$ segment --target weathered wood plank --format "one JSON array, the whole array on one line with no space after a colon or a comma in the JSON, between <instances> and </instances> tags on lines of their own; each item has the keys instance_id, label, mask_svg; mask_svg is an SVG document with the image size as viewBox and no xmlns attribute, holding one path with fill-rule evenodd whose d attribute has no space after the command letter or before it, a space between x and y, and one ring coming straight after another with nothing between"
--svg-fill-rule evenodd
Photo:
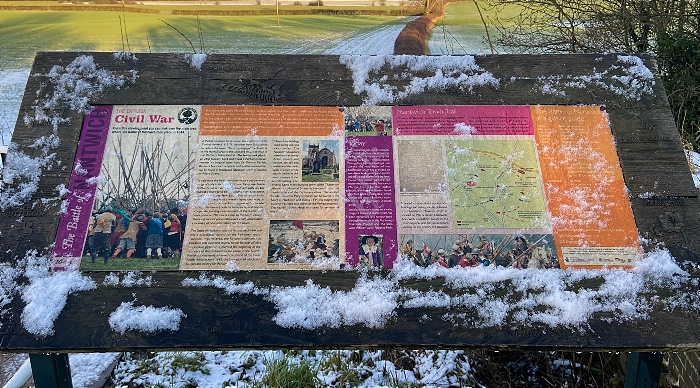
<instances>
[{"instance_id":1,"label":"weathered wood plank","mask_svg":"<svg viewBox=\"0 0 700 388\"><path fill-rule=\"evenodd\" d=\"M153 273L154 287L104 287L71 296L55 327L57 335L44 340L35 338L17 324L3 331L0 344L5 349L16 351L38 350L43 352L56 351L117 351L133 349L241 349L317 347L321 348L346 347L376 348L396 346L414 349L436 347L461 349L483 347L497 349L504 346L521 349L594 350L599 351L617 349L633 350L648 349L680 351L697 347L700 315L693 313L653 311L648 319L628 324L602 321L599 316L591 320L591 329L581 333L576 329L539 326L523 326L479 328L455 324L438 318L451 310L436 308L414 309L399 308L383 329L371 329L360 325L338 328L324 328L313 330L280 327L272 319L277 313L273 304L261 296L249 294L227 296L222 290L210 287L183 288L181 283L190 273ZM147 334L129 331L121 335L110 329L108 324L109 314L123 303L135 300L144 305L179 307L187 315L178 331ZM226 279L235 279L240 284L251 281L261 288L273 286L302 286L308 278L323 287L330 287L334 290L350 290L355 284L357 273L328 272L285 272L283 277L265 270L225 274ZM430 281L411 281L402 284L407 287L430 287ZM91 277L100 284L105 275L93 273ZM583 286L592 287L596 282L586 282ZM21 304L15 301L12 308L19 309ZM425 321L424 315L434 318ZM16 309L12 315L20 315Z\"/></svg>"},{"instance_id":2,"label":"weathered wood plank","mask_svg":"<svg viewBox=\"0 0 700 388\"><path fill-rule=\"evenodd\" d=\"M591 321L590 331L522 326L487 328L456 326L439 318L449 310L436 308L399 309L383 329L369 329L363 326L310 330L281 328L272 319L277 313L273 304L262 296L249 294L230 296L218 289L182 287L183 278L200 276L198 272L160 272L155 274L152 288L118 288L99 285L98 289L69 296L67 305L55 323L56 335L41 340L23 330L20 320L23 303L16 295L0 328L0 349L11 351L87 351L143 349L272 348L316 347L381 347L385 346L466 348L470 347L599 350L685 350L699 347L698 313L684 311L671 313L658 308L649 313L649 319L628 323L605 322L600 315ZM603 105L609 116L623 172L640 236L664 243L678 260L700 261L700 240L694 236L700 228L700 199L692 181L660 80L652 86L653 93L629 99L599 85L589 84L584 88L567 86L558 77L566 76L572 82L606 71L613 72L620 59L616 55L476 56L475 63L500 81L498 86L477 86L471 91L454 88L424 91L393 102L398 105L447 104L480 105L508 104ZM335 56L209 55L200 69L193 68L181 54L137 54L138 61L116 58L112 53L84 53L93 56L101 68L124 74L136 69L139 76L137 82L92 97L90 104L151 104L360 105L368 95L354 92L354 73ZM60 200L48 204L7 210L0 219L0 262L14 262L28 250L38 249L44 253L55 237ZM141 304L179 308L187 315L179 331L149 335L113 332L107 322L110 314L123 302L134 301L134 293ZM37 90L48 81L46 75L55 65L68 66L80 53L39 53L25 92L14 138L21 152L33 157L41 156L39 150L30 146L40 137L52 135L51 125L24 123L22 116L33 116ZM55 150L58 164L42 173L33 201L56 196L56 185L67 184L83 117L61 105L57 113L71 121L57 126L62 145ZM359 275L353 272L284 272L284 276L274 272L241 272L224 275L240 282L251 281L260 287L303 285L306 280L338 290L351 290ZM436 281L411 280L410 286L424 291L436 286ZM404 68L385 65L380 72L390 78L403 72ZM91 272L92 278L100 285L105 274ZM653 69L656 65L647 57L644 64ZM411 79L396 82L404 87ZM597 288L595 282L581 286Z\"/></svg>"}]
</instances>

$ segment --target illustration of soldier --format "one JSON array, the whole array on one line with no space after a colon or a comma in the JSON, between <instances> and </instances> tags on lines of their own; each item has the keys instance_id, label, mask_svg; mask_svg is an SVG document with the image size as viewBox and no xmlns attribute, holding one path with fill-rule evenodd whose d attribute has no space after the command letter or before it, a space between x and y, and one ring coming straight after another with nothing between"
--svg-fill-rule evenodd
<instances>
[{"instance_id":1,"label":"illustration of soldier","mask_svg":"<svg viewBox=\"0 0 700 388\"><path fill-rule=\"evenodd\" d=\"M377 268L383 268L383 253L381 247L381 236L369 235L362 235L360 238L359 259L361 265L370 266Z\"/></svg>"}]
</instances>

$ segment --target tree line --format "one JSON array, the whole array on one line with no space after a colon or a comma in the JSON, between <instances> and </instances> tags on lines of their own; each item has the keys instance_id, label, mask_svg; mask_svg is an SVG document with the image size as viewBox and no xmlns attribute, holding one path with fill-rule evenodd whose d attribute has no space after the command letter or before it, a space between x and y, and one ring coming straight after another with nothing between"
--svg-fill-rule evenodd
<instances>
[{"instance_id":1,"label":"tree line","mask_svg":"<svg viewBox=\"0 0 700 388\"><path fill-rule=\"evenodd\" d=\"M496 15L506 15L501 10L506 7L519 7L519 12L514 16L492 18L491 22L498 31L496 42L512 52L535 53L618 53L651 54L656 58L677 126L685 143L697 150L700 145L700 0L483 0L486 7L491 8Z\"/></svg>"}]
</instances>

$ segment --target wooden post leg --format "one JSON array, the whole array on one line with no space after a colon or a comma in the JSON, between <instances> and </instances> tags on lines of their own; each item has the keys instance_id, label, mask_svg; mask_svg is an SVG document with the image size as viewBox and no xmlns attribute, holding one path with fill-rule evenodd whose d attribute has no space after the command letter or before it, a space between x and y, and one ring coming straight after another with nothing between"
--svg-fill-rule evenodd
<instances>
[{"instance_id":1,"label":"wooden post leg","mask_svg":"<svg viewBox=\"0 0 700 388\"><path fill-rule=\"evenodd\" d=\"M662 367L662 361L663 355L660 353L638 352L633 352L628 355L625 379L625 388L656 388L660 387L660 379Z\"/></svg>"},{"instance_id":2,"label":"wooden post leg","mask_svg":"<svg viewBox=\"0 0 700 388\"><path fill-rule=\"evenodd\" d=\"M37 388L72 388L72 382L70 370L68 354L62 353L54 353L50 354L29 354L35 386Z\"/></svg>"}]
</instances>

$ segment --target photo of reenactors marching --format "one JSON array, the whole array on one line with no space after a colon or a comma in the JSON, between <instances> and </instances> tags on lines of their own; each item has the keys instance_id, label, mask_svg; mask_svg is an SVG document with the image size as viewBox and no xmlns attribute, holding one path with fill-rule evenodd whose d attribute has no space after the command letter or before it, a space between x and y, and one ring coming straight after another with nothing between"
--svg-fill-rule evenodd
<instances>
[{"instance_id":1,"label":"photo of reenactors marching","mask_svg":"<svg viewBox=\"0 0 700 388\"><path fill-rule=\"evenodd\" d=\"M480 266L495 266L519 268L559 268L559 263L557 258L552 235L544 234L514 235L463 235L402 235L400 251L401 255L421 267L436 265L448 268L460 267L462 268Z\"/></svg>"},{"instance_id":2,"label":"photo of reenactors marching","mask_svg":"<svg viewBox=\"0 0 700 388\"><path fill-rule=\"evenodd\" d=\"M303 263L311 263L339 257L339 220L297 220L293 221L283 220L270 220L268 255L268 263L284 264Z\"/></svg>"}]
</instances>

